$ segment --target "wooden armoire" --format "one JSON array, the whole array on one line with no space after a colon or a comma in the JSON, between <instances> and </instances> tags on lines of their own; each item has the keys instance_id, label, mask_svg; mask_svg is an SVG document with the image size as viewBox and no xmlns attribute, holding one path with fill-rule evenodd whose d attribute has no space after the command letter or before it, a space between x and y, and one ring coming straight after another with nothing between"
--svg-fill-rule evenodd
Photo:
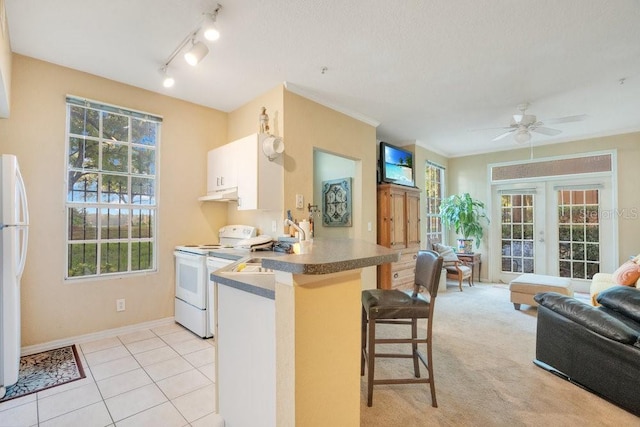
<instances>
[{"instance_id":1,"label":"wooden armoire","mask_svg":"<svg viewBox=\"0 0 640 427\"><path fill-rule=\"evenodd\" d=\"M412 289L414 285L416 257L420 247L420 189L392 184L379 184L377 192L377 244L401 251L401 256L398 262L379 265L377 269L377 287L383 289Z\"/></svg>"}]
</instances>

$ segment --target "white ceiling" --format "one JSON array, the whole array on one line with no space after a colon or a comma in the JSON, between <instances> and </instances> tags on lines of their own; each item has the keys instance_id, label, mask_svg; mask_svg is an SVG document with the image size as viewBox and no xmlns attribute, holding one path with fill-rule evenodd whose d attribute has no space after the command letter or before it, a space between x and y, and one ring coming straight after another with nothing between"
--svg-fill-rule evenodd
<instances>
[{"instance_id":1,"label":"white ceiling","mask_svg":"<svg viewBox=\"0 0 640 427\"><path fill-rule=\"evenodd\" d=\"M215 9L216 0L6 0L12 51L228 112L284 82L299 93L337 109L379 124L377 132L378 139L400 144L410 140L449 157L518 147L511 137L492 143L492 138L503 132L498 127L507 126L519 103L531 102L530 112L540 119L587 114L586 121L549 126L564 131L556 137L534 134L533 144L544 144L640 130L640 1L630 0L223 0L217 23L222 35L198 67L189 67L179 55L169 67L177 82L171 90L162 87L159 68L188 33L198 26L203 12Z\"/></svg>"}]
</instances>

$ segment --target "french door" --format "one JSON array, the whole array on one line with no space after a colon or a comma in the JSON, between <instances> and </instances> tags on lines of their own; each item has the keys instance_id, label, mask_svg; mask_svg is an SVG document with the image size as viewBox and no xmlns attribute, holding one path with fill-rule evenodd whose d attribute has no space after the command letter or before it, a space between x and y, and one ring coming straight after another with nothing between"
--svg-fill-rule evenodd
<instances>
[{"instance_id":1,"label":"french door","mask_svg":"<svg viewBox=\"0 0 640 427\"><path fill-rule=\"evenodd\" d=\"M587 291L593 275L599 271L612 272L617 258L617 229L613 206L614 200L610 177L585 178L514 181L492 186L492 208L491 258L500 261L491 263L494 280L506 283L523 273L531 273L571 278L575 290Z\"/></svg>"}]
</instances>

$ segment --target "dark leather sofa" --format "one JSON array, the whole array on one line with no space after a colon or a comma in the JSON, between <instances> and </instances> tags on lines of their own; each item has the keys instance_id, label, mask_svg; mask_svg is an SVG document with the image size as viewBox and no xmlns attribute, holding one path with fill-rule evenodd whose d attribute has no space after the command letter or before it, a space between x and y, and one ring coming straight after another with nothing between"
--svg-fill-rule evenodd
<instances>
[{"instance_id":1,"label":"dark leather sofa","mask_svg":"<svg viewBox=\"0 0 640 427\"><path fill-rule=\"evenodd\" d=\"M534 363L543 368L551 371L633 413L640 416L640 290L630 287L618 286L599 293L597 300L602 305L597 308L570 297L551 292L537 294L534 298L538 305L536 355Z\"/></svg>"}]
</instances>

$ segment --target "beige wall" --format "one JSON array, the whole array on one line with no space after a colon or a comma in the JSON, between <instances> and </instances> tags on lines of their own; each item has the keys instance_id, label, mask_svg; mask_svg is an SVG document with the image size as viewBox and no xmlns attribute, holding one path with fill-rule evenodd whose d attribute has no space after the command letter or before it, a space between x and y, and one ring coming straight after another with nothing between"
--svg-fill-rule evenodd
<instances>
[{"instance_id":1,"label":"beige wall","mask_svg":"<svg viewBox=\"0 0 640 427\"><path fill-rule=\"evenodd\" d=\"M640 194L636 187L636 179L640 162L640 133L631 133L549 145L534 146L534 158L549 157L606 150L617 149L617 162L618 210L626 209L627 215L619 216L618 227L618 242L619 263L624 262L629 256L640 252L640 246L637 242L640 235ZM451 194L463 192L468 192L486 203L490 199L487 165L493 163L527 160L530 156L530 149L514 146L513 150L449 159L447 193ZM483 255L483 262L489 261L486 237L479 250ZM483 268L483 277L488 272L488 268Z\"/></svg>"},{"instance_id":2,"label":"beige wall","mask_svg":"<svg viewBox=\"0 0 640 427\"><path fill-rule=\"evenodd\" d=\"M376 243L376 142L375 127L323 106L289 91L284 91L285 131L285 209L291 209L293 216L301 218L308 215L306 204L314 198L314 177L313 166L314 149L320 149L325 152L356 160L356 171L353 183L352 197L353 221L353 238ZM376 287L375 268L371 267L363 270L363 287L368 288ZM303 194L306 207L302 210L295 209L295 194ZM367 229L371 222L371 232Z\"/></svg>"},{"instance_id":3,"label":"beige wall","mask_svg":"<svg viewBox=\"0 0 640 427\"><path fill-rule=\"evenodd\" d=\"M173 247L178 244L202 242L214 238L218 228L226 223L226 207L198 202L196 198L206 192L206 151L227 141L227 115L221 112L19 55L13 56L11 119L0 120L0 153L17 154L28 192L31 219L28 256L22 283L22 345L25 346L173 316L174 276ZM65 217L64 200L66 107L64 97L69 94L163 116L159 164L158 272L112 279L65 281ZM126 312L116 312L114 301L119 298L126 298Z\"/></svg>"},{"instance_id":4,"label":"beige wall","mask_svg":"<svg viewBox=\"0 0 640 427\"><path fill-rule=\"evenodd\" d=\"M5 4L4 0L0 0L0 16L4 17L4 22L0 23L0 27L4 30L0 35L0 118L4 118L9 117L10 110L11 86L12 56L9 35L9 29L5 11Z\"/></svg>"},{"instance_id":5,"label":"beige wall","mask_svg":"<svg viewBox=\"0 0 640 427\"><path fill-rule=\"evenodd\" d=\"M285 157L287 149L287 142L283 132L283 86L279 85L229 113L228 118L228 142L242 138L259 131L259 116L264 106L269 117L270 133L284 138L285 144ZM261 234L268 234L274 237L283 233L283 217L282 210L274 211L237 211L237 203L227 203L229 224L245 224L258 227ZM274 221L277 228L276 233L271 230Z\"/></svg>"}]
</instances>

